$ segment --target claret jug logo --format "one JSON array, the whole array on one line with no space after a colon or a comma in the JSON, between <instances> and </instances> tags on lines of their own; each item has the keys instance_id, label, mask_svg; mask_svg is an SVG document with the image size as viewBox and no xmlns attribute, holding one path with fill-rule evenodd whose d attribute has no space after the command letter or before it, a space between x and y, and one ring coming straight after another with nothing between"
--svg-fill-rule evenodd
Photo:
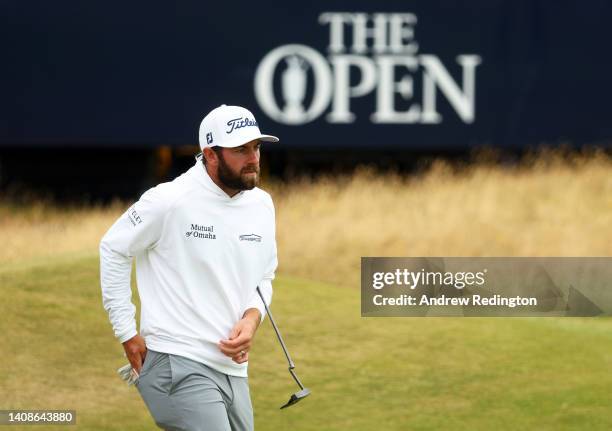
<instances>
[{"instance_id":1,"label":"claret jug logo","mask_svg":"<svg viewBox=\"0 0 612 431\"><path fill-rule=\"evenodd\" d=\"M319 16L319 24L328 28L329 34L327 57L309 46L294 44L279 46L263 57L256 70L254 86L256 100L264 113L277 122L290 125L298 125L311 122L318 118L332 105L325 118L328 123L354 123L357 117L351 110L351 100L372 94L375 101L369 121L381 124L438 124L444 120L437 108L437 93L443 95L463 123L473 123L475 119L476 68L483 61L477 54L458 54L455 59L462 72L461 85L456 81L437 55L419 53L419 45L415 38L417 16L411 13L360 13L326 12ZM280 80L280 98L275 95L275 80ZM353 82L355 77L351 71L357 71L358 82Z\"/></svg>"}]
</instances>

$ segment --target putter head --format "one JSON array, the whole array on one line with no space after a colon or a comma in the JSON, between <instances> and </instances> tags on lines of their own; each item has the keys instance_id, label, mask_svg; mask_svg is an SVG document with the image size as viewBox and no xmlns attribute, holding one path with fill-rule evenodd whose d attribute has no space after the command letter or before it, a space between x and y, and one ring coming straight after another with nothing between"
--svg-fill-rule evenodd
<instances>
[{"instance_id":1,"label":"putter head","mask_svg":"<svg viewBox=\"0 0 612 431\"><path fill-rule=\"evenodd\" d=\"M295 404L301 400L311 394L308 388L305 388L293 394L292 394L288 402L279 409L283 409L290 406L291 406Z\"/></svg>"}]
</instances>

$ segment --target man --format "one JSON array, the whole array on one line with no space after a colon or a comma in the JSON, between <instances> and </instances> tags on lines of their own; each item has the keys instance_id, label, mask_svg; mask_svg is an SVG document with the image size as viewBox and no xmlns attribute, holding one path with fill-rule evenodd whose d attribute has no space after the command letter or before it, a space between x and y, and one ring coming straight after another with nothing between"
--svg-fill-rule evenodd
<instances>
[{"instance_id":1,"label":"man","mask_svg":"<svg viewBox=\"0 0 612 431\"><path fill-rule=\"evenodd\" d=\"M259 286L267 303L271 301L273 277L277 266L274 207L270 195L258 188L260 149L261 142L279 142L277 137L262 134L251 112L242 107L222 105L209 113L200 124L199 138L202 154L192 168L171 182L161 184L149 190L119 218L102 239L100 246L103 305L108 313L116 336L123 345L131 366L139 375L136 385L158 426L170 430L253 430L253 416L247 378L249 353L257 327L264 318L265 308L255 288ZM141 303L140 335L136 329L135 308L131 301L130 277L132 258L136 258L137 285Z\"/></svg>"}]
</instances>

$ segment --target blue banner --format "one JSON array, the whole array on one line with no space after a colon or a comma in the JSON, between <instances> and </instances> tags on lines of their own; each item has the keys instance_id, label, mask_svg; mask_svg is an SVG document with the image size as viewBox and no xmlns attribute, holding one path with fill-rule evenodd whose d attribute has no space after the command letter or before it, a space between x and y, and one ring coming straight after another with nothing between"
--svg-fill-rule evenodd
<instances>
[{"instance_id":1,"label":"blue banner","mask_svg":"<svg viewBox=\"0 0 612 431\"><path fill-rule=\"evenodd\" d=\"M542 143L606 144L612 136L612 96L609 22L612 18L612 3L597 1L491 0L441 1L338 1L301 3L251 2L49 2L25 0L1 5L3 66L0 70L0 146L145 146L197 144L198 124L206 113L222 103L244 105L253 111L263 130L278 136L287 148L390 148L416 150L461 150L483 145L513 148Z\"/></svg>"}]
</instances>

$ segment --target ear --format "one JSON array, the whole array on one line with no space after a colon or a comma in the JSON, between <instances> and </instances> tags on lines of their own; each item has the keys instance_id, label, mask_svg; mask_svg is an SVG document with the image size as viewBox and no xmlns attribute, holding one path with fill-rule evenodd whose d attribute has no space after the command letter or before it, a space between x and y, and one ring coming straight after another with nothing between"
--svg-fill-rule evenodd
<instances>
[{"instance_id":1,"label":"ear","mask_svg":"<svg viewBox=\"0 0 612 431\"><path fill-rule=\"evenodd\" d=\"M208 165L217 165L218 163L218 157L215 151L210 148L211 147L207 147L203 149L203 157L205 157L207 166Z\"/></svg>"}]
</instances>

